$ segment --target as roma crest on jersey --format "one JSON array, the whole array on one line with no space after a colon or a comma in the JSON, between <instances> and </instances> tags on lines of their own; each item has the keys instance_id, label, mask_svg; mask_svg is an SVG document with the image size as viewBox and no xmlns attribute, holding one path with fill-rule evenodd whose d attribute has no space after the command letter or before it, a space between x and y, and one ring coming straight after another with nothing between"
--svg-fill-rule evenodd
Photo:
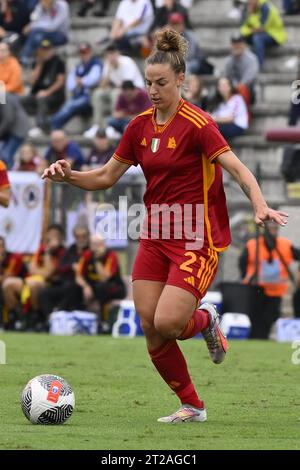
<instances>
[{"instance_id":1,"label":"as roma crest on jersey","mask_svg":"<svg viewBox=\"0 0 300 470\"><path fill-rule=\"evenodd\" d=\"M160 144L160 139L154 138L152 138L151 145L151 149L153 153L157 152L159 148Z\"/></svg>"}]
</instances>

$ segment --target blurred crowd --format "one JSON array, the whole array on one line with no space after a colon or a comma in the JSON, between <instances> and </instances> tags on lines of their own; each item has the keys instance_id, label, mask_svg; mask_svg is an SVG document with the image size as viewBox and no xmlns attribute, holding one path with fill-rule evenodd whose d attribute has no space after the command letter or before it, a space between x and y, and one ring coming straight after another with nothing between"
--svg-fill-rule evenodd
<instances>
[{"instance_id":1,"label":"blurred crowd","mask_svg":"<svg viewBox=\"0 0 300 470\"><path fill-rule=\"evenodd\" d=\"M121 0L116 9L109 34L96 38L94 44L84 41L77 43L73 67L66 61L71 26L70 6L66 0L0 0L0 79L4 84L7 93L5 111L0 105L0 157L6 164L9 170L27 169L41 171L55 153L47 151L45 155L38 155L29 141L42 136L51 136L52 148L59 139L63 140L64 128L75 115L91 123L84 131L84 137L94 140L96 150L101 139L107 138L106 147L111 148L120 138L129 120L151 106L145 90L141 59L147 57L153 46L154 32L167 24L180 32L189 42L187 61L187 78L184 90L184 97L212 114L218 123L222 133L229 141L244 134L252 124L251 106L255 103L258 74L264 70L265 56L270 48L283 47L287 38L281 15L277 8L268 0L241 0L233 2L234 11L238 13L241 26L231 38L231 51L225 62L224 70L217 70L206 56L195 34L189 12L193 0ZM111 3L104 0L86 0L80 2L76 13L81 17L92 15L100 17L107 16ZM91 156L83 155L65 136L64 145L56 153L69 158L77 168L91 163ZM299 2L285 0L282 4L285 14L298 14ZM292 104L288 122L291 126L296 124L300 113L300 105ZM206 76L215 76L217 81L215 88L204 86ZM105 164L105 158L100 155L99 161Z\"/></svg>"}]
</instances>

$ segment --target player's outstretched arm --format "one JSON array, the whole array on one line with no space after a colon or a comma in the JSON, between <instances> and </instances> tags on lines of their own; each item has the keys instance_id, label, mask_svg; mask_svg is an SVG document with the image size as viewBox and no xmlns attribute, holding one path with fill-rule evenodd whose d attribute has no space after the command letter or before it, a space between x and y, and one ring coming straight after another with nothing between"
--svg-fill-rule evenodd
<instances>
[{"instance_id":1,"label":"player's outstretched arm","mask_svg":"<svg viewBox=\"0 0 300 470\"><path fill-rule=\"evenodd\" d=\"M237 182L251 202L253 206L255 221L258 225L264 226L265 221L271 220L282 226L286 225L288 215L287 213L269 208L263 196L256 179L249 169L244 165L232 151L227 151L220 155L217 159L223 168L228 171Z\"/></svg>"},{"instance_id":2,"label":"player's outstretched arm","mask_svg":"<svg viewBox=\"0 0 300 470\"><path fill-rule=\"evenodd\" d=\"M130 166L130 165L117 161L115 158L111 158L105 165L100 168L88 171L73 171L69 162L65 160L59 160L49 166L43 173L42 177L43 179L47 178L56 182L66 182L86 190L95 190L106 189L114 185Z\"/></svg>"}]
</instances>

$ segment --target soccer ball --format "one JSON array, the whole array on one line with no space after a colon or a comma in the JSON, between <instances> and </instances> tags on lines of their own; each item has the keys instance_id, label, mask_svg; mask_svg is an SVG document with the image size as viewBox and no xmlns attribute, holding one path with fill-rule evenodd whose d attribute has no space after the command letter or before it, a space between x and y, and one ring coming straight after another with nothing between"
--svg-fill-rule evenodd
<instances>
[{"instance_id":1,"label":"soccer ball","mask_svg":"<svg viewBox=\"0 0 300 470\"><path fill-rule=\"evenodd\" d=\"M63 378L55 375L41 375L30 380L23 390L21 398L21 406L24 414L29 421L34 424L63 424L71 415L75 406L75 397L71 387Z\"/></svg>"}]
</instances>

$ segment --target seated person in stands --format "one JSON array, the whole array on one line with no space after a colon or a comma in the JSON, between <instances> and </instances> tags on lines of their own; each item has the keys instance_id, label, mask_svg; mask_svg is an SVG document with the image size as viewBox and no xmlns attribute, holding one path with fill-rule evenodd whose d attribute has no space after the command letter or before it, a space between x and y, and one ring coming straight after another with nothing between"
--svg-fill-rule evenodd
<instances>
[{"instance_id":1,"label":"seated person in stands","mask_svg":"<svg viewBox=\"0 0 300 470\"><path fill-rule=\"evenodd\" d=\"M268 0L248 0L246 13L241 26L240 32L253 47L255 53L259 61L260 69L263 67L265 55L265 49L269 47L282 45L286 42L287 37L284 25L278 9Z\"/></svg>"},{"instance_id":2,"label":"seated person in stands","mask_svg":"<svg viewBox=\"0 0 300 470\"><path fill-rule=\"evenodd\" d=\"M232 82L244 99L247 105L253 104L255 101L255 87L257 78L259 71L259 65L257 57L247 46L244 38L239 34L231 36L231 53L229 57L227 57L224 68L224 75Z\"/></svg>"},{"instance_id":3,"label":"seated person in stands","mask_svg":"<svg viewBox=\"0 0 300 470\"><path fill-rule=\"evenodd\" d=\"M111 157L116 149L116 145L111 142L108 138L104 129L99 129L96 134L93 140L93 146L88 156L87 155L86 163L82 169L84 171L88 169L95 168L105 164Z\"/></svg>"},{"instance_id":4,"label":"seated person in stands","mask_svg":"<svg viewBox=\"0 0 300 470\"><path fill-rule=\"evenodd\" d=\"M0 82L5 85L6 92L13 93L17 95L22 95L24 92L23 80L22 73L22 69L18 61L12 54L10 46L6 43L2 41L0 44Z\"/></svg>"},{"instance_id":5,"label":"seated person in stands","mask_svg":"<svg viewBox=\"0 0 300 470\"><path fill-rule=\"evenodd\" d=\"M46 235L45 243L41 244L39 249L33 257L28 268L28 275L24 280L21 276L7 277L3 283L3 293L5 306L8 312L24 320L27 327L35 327L39 324L43 324L46 320L42 316L41 306L39 300L39 292L48 284L52 285L61 282L60 274L58 269L60 260L63 255L65 250L63 246L63 231L61 226L54 224L48 228Z\"/></svg>"},{"instance_id":6,"label":"seated person in stands","mask_svg":"<svg viewBox=\"0 0 300 470\"><path fill-rule=\"evenodd\" d=\"M20 99L24 107L29 114L35 116L36 123L38 127L32 128L28 134L32 137L37 137L43 132L48 132L50 128L49 123L49 115L56 111L65 102L65 65L61 58L56 54L52 42L45 38L40 44L37 50L36 57L36 61L29 78L29 82L31 86L29 94Z\"/></svg>"},{"instance_id":7,"label":"seated person in stands","mask_svg":"<svg viewBox=\"0 0 300 470\"><path fill-rule=\"evenodd\" d=\"M64 159L68 160L71 164L73 169L76 170L80 169L82 164L84 163L84 156L79 145L75 141L69 140L69 139L63 130L56 130L51 132L51 143L46 152L44 157L48 165L60 159Z\"/></svg>"},{"instance_id":8,"label":"seated person in stands","mask_svg":"<svg viewBox=\"0 0 300 470\"><path fill-rule=\"evenodd\" d=\"M106 132L107 136L112 139L118 139L123 133L130 120L150 107L151 107L151 103L147 93L144 89L137 88L132 81L128 80L122 83L121 92L117 100L113 116L107 119L107 124L108 126Z\"/></svg>"},{"instance_id":9,"label":"seated person in stands","mask_svg":"<svg viewBox=\"0 0 300 470\"><path fill-rule=\"evenodd\" d=\"M208 91L204 88L203 81L200 76L192 74L187 77L186 87L184 90L184 98L195 105L204 110L206 110L208 105Z\"/></svg>"},{"instance_id":10,"label":"seated person in stands","mask_svg":"<svg viewBox=\"0 0 300 470\"><path fill-rule=\"evenodd\" d=\"M71 96L58 112L53 115L51 119L51 125L53 129L61 129L73 116L89 114L92 112L91 99L91 92L98 84L102 75L102 61L95 56L93 52L92 47L88 42L82 42L79 46L78 51L81 59L68 75L66 85L68 91Z\"/></svg>"},{"instance_id":11,"label":"seated person in stands","mask_svg":"<svg viewBox=\"0 0 300 470\"><path fill-rule=\"evenodd\" d=\"M188 42L188 48L186 60L187 73L194 74L202 75L206 74L209 75L213 74L214 66L207 61L204 53L200 47L193 32L185 27L185 21L184 16L180 13L171 13L168 18L168 25L173 29L180 33Z\"/></svg>"},{"instance_id":12,"label":"seated person in stands","mask_svg":"<svg viewBox=\"0 0 300 470\"><path fill-rule=\"evenodd\" d=\"M0 106L0 154L8 169L11 170L14 164L15 153L26 138L29 130L28 116L21 104L19 97L14 94L6 93L5 98L5 104Z\"/></svg>"},{"instance_id":13,"label":"seated person in stands","mask_svg":"<svg viewBox=\"0 0 300 470\"><path fill-rule=\"evenodd\" d=\"M8 315L8 311L4 303L3 293L2 288L4 282L11 277L19 276L23 278L26 273L26 268L23 261L22 255L17 253L12 253L7 251L4 237L0 236L0 326L1 322L4 328L9 328L12 324Z\"/></svg>"},{"instance_id":14,"label":"seated person in stands","mask_svg":"<svg viewBox=\"0 0 300 470\"><path fill-rule=\"evenodd\" d=\"M289 109L288 124L290 126L296 126L300 117L300 86L299 88L300 80L300 54L298 54L298 65L297 63L298 68L297 79L299 81L296 81L297 87L295 91L293 92L291 102L290 111Z\"/></svg>"},{"instance_id":15,"label":"seated person in stands","mask_svg":"<svg viewBox=\"0 0 300 470\"><path fill-rule=\"evenodd\" d=\"M179 0L160 0L155 2L157 6L155 12L155 17L150 29L150 32L152 32L167 25L168 21L169 15L173 13L180 13L184 18L184 24L187 29L192 29L190 21L188 15L188 10L183 6Z\"/></svg>"},{"instance_id":16,"label":"seated person in stands","mask_svg":"<svg viewBox=\"0 0 300 470\"><path fill-rule=\"evenodd\" d=\"M22 145L17 153L15 165L13 168L14 171L26 171L35 172L41 175L47 165L47 161L40 156L35 148L32 144L27 142Z\"/></svg>"},{"instance_id":17,"label":"seated person in stands","mask_svg":"<svg viewBox=\"0 0 300 470\"><path fill-rule=\"evenodd\" d=\"M5 207L7 208L9 205L11 194L10 184L8 178L7 171L5 163L1 160L0 161L0 206Z\"/></svg>"},{"instance_id":18,"label":"seated person in stands","mask_svg":"<svg viewBox=\"0 0 300 470\"><path fill-rule=\"evenodd\" d=\"M98 301L100 308L101 320L108 320L103 317L103 309L105 305L112 300L117 299L123 299L126 295L126 288L121 276L120 268L117 253L107 248L103 239L98 235L91 236L90 249L85 252L79 261L76 276L76 282L78 286L77 294L78 296L78 303L81 303L83 298L86 303L94 299Z\"/></svg>"},{"instance_id":19,"label":"seated person in stands","mask_svg":"<svg viewBox=\"0 0 300 470\"><path fill-rule=\"evenodd\" d=\"M145 88L145 81L135 61L130 57L121 54L116 44L111 42L105 49L104 65L102 77L99 85L93 92L91 100L92 100L93 112L93 126L83 134L88 138L93 138L99 127L104 128L105 126L105 117L111 115L115 106L116 100L120 92L123 81L130 80L134 83L136 87Z\"/></svg>"},{"instance_id":20,"label":"seated person in stands","mask_svg":"<svg viewBox=\"0 0 300 470\"><path fill-rule=\"evenodd\" d=\"M101 5L98 10L94 10L93 15L97 17L102 17L106 16L108 8L109 8L109 0L81 0L81 5L79 10L78 11L78 16L82 17L86 16L87 12L97 4Z\"/></svg>"},{"instance_id":21,"label":"seated person in stands","mask_svg":"<svg viewBox=\"0 0 300 470\"><path fill-rule=\"evenodd\" d=\"M74 291L77 287L75 284L75 273L80 259L89 247L89 240L90 236L88 226L79 224L73 228L73 234L75 241L71 246L66 249L64 254L59 261L58 271L60 275L60 282L44 287L39 293L39 302L43 317L46 319L54 309L70 311L78 309L81 307L78 303Z\"/></svg>"},{"instance_id":22,"label":"seated person in stands","mask_svg":"<svg viewBox=\"0 0 300 470\"><path fill-rule=\"evenodd\" d=\"M5 42L9 44L16 55L25 38L23 31L28 24L30 20L30 11L28 7L28 0L1 0L0 17L0 40Z\"/></svg>"},{"instance_id":23,"label":"seated person in stands","mask_svg":"<svg viewBox=\"0 0 300 470\"><path fill-rule=\"evenodd\" d=\"M143 36L147 34L150 28L154 18L153 6L152 5L151 0L121 0L117 9L110 33L110 40L116 42L121 52L129 53L137 48L139 49Z\"/></svg>"},{"instance_id":24,"label":"seated person in stands","mask_svg":"<svg viewBox=\"0 0 300 470\"><path fill-rule=\"evenodd\" d=\"M218 125L221 132L225 139L231 140L235 137L243 135L249 126L249 122L248 111L244 99L237 91L226 77L221 77L218 81L216 96L211 104L211 113Z\"/></svg>"},{"instance_id":25,"label":"seated person in stands","mask_svg":"<svg viewBox=\"0 0 300 470\"><path fill-rule=\"evenodd\" d=\"M39 0L39 2L36 6L30 17L30 22L23 28L23 34L27 37L24 46L21 51L20 56L21 63L26 66L31 62L37 48L43 39L47 39L56 46L64 45L68 40L68 34L70 23L70 15L68 3L64 0Z\"/></svg>"}]
</instances>

